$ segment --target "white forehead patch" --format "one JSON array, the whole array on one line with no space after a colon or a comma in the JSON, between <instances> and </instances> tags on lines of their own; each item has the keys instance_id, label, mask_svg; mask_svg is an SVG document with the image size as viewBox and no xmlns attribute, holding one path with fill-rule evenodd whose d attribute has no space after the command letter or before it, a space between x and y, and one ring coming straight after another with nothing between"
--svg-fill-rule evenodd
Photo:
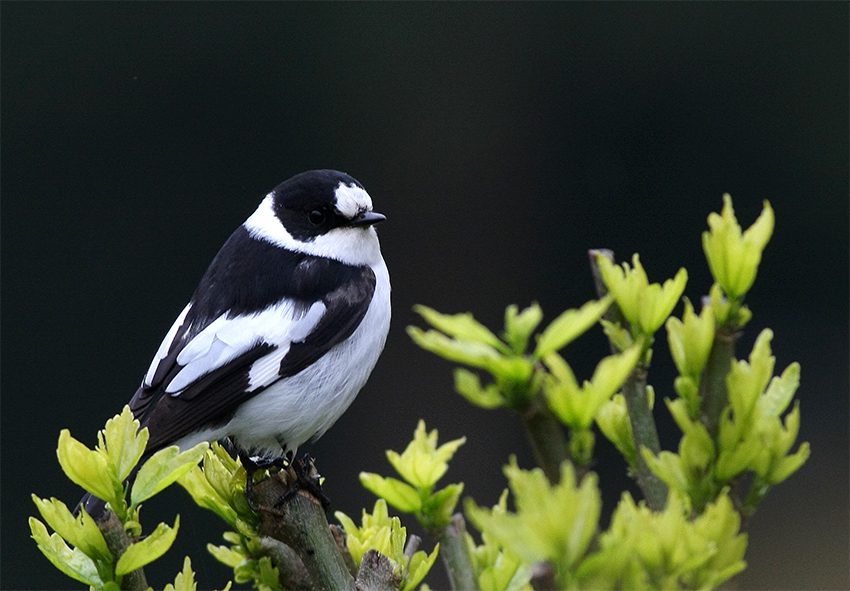
<instances>
[{"instance_id":1,"label":"white forehead patch","mask_svg":"<svg viewBox=\"0 0 850 591\"><path fill-rule=\"evenodd\" d=\"M360 212L372 210L372 202L370 197L365 190L353 184L347 185L341 182L335 190L336 210L348 219L352 219Z\"/></svg>"}]
</instances>

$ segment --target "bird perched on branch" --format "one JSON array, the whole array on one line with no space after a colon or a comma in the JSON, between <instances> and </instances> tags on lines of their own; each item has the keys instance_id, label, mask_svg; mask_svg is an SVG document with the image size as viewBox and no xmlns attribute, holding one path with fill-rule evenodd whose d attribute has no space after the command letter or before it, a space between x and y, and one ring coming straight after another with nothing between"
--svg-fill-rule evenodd
<instances>
[{"instance_id":1,"label":"bird perched on branch","mask_svg":"<svg viewBox=\"0 0 850 591\"><path fill-rule=\"evenodd\" d=\"M349 406L367 380L383 348L390 324L390 281L374 226L386 217L373 211L371 198L360 183L347 174L330 170L315 170L296 175L267 194L253 214L230 236L207 269L192 297L164 337L137 392L130 401L131 410L150 435L144 459L163 447L176 444L182 451L200 442L228 439L249 466L248 491L252 469L263 463L292 460L299 445L326 432ZM104 502L87 493L80 506L96 519L104 513Z\"/></svg>"}]
</instances>

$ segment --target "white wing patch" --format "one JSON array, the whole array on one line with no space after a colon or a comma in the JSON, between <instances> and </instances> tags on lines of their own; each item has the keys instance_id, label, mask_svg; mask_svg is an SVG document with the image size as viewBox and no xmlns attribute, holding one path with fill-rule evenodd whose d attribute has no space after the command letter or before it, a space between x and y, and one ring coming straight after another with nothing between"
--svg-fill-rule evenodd
<instances>
[{"instance_id":1,"label":"white wing patch","mask_svg":"<svg viewBox=\"0 0 850 591\"><path fill-rule=\"evenodd\" d=\"M321 301L317 301L310 308L301 320L292 324L290 331L288 332L289 342L256 361L251 367L248 375L249 381L248 392L253 391L261 387L267 386L276 381L279 375L280 363L289 351L289 344L302 342L314 329L326 311L326 307Z\"/></svg>"},{"instance_id":2,"label":"white wing patch","mask_svg":"<svg viewBox=\"0 0 850 591\"><path fill-rule=\"evenodd\" d=\"M321 300L313 303L301 320L293 325L288 333L290 342L302 342L313 330L324 315L327 309L325 305Z\"/></svg>"},{"instance_id":3,"label":"white wing patch","mask_svg":"<svg viewBox=\"0 0 850 591\"><path fill-rule=\"evenodd\" d=\"M325 305L317 301L307 310L289 300L284 300L275 306L258 313L228 318L226 313L217 318L191 340L178 355L176 361L182 368L166 386L165 392L176 396L196 380L233 360L260 343L266 343L279 347L255 362L250 371L249 380L252 390L276 380L280 362L289 350L290 343L302 341L315 327L325 312ZM161 360L159 356L162 351L166 353L177 329L175 327L167 336L146 378L146 382L152 379L153 373ZM179 327L185 315L185 311L174 325Z\"/></svg>"},{"instance_id":4,"label":"white wing patch","mask_svg":"<svg viewBox=\"0 0 850 591\"><path fill-rule=\"evenodd\" d=\"M144 384L149 387L152 383L153 378L160 363L167 355L173 340L179 328L182 324L191 307L191 302L182 311L166 334L149 368L144 380Z\"/></svg>"}]
</instances>

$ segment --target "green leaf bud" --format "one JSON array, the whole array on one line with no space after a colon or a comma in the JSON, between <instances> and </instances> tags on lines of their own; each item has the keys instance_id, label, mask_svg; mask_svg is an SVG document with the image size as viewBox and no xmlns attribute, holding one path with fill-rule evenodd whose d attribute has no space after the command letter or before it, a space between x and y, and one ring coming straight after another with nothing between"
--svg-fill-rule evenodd
<instances>
[{"instance_id":1,"label":"green leaf bud","mask_svg":"<svg viewBox=\"0 0 850 591\"><path fill-rule=\"evenodd\" d=\"M712 306L704 306L700 315L696 315L692 305L689 300L685 297L685 306L682 320L671 316L666 323L670 351L677 368L681 376L690 376L698 378L705 367L713 342L715 330L715 320Z\"/></svg>"},{"instance_id":2,"label":"green leaf bud","mask_svg":"<svg viewBox=\"0 0 850 591\"><path fill-rule=\"evenodd\" d=\"M742 299L754 282L763 251L772 234L774 226L774 213L768 202L764 201L762 212L754 224L742 233L741 227L735 217L730 194L723 194L724 206L720 215L713 213L708 216L709 231L702 234L703 247L710 269L715 280L721 287L730 300Z\"/></svg>"},{"instance_id":3,"label":"green leaf bud","mask_svg":"<svg viewBox=\"0 0 850 591\"><path fill-rule=\"evenodd\" d=\"M127 478L140 459L145 449L149 436L147 428L139 430L140 423L134 417L128 405L125 405L121 413L108 420L104 429L98 433L98 442L97 450L106 460L115 479L120 482Z\"/></svg>"},{"instance_id":4,"label":"green leaf bud","mask_svg":"<svg viewBox=\"0 0 850 591\"><path fill-rule=\"evenodd\" d=\"M519 313L517 305L511 305L506 308L505 315L505 325L504 340L508 343L515 354L520 355L524 354L527 347L531 335L537 327L543 318L543 311L535 301L533 304Z\"/></svg>"},{"instance_id":5,"label":"green leaf bud","mask_svg":"<svg viewBox=\"0 0 850 591\"><path fill-rule=\"evenodd\" d=\"M414 434L414 438L401 455L391 450L387 451L387 458L399 474L412 485L422 491L429 491L444 474L448 468L448 461L459 447L466 441L465 437L444 444L437 448L437 429L427 435L424 421L420 420Z\"/></svg>"},{"instance_id":6,"label":"green leaf bud","mask_svg":"<svg viewBox=\"0 0 850 591\"><path fill-rule=\"evenodd\" d=\"M598 264L602 278L609 291L614 297L623 315L632 327L633 332L637 330L646 335L652 335L664 322L670 314L681 296L687 282L687 273L684 268L680 269L674 278L666 280L663 284L649 284L647 276L639 260L639 256L634 254L631 267L625 262L619 267L606 257L598 257Z\"/></svg>"},{"instance_id":7,"label":"green leaf bud","mask_svg":"<svg viewBox=\"0 0 850 591\"><path fill-rule=\"evenodd\" d=\"M551 353L543 360L551 372L550 378L544 381L543 386L549 407L563 423L574 429L584 430L590 427L598 410L622 385L637 362L641 352L641 345L635 345L622 353L606 357L598 364L590 381L586 381L580 387L568 365L557 353Z\"/></svg>"}]
</instances>

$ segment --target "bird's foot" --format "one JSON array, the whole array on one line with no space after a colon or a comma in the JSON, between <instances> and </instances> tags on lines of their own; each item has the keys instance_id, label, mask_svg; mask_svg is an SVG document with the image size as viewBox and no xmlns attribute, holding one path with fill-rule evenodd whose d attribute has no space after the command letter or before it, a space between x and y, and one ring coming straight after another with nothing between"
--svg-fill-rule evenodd
<instances>
[{"instance_id":1,"label":"bird's foot","mask_svg":"<svg viewBox=\"0 0 850 591\"><path fill-rule=\"evenodd\" d=\"M255 512L259 512L259 507L253 503L253 481L254 475L257 471L275 467L280 470L287 466L285 457L269 458L265 457L253 458L245 453L240 451L238 454L240 460L246 471L245 497L250 508Z\"/></svg>"},{"instance_id":2,"label":"bird's foot","mask_svg":"<svg viewBox=\"0 0 850 591\"><path fill-rule=\"evenodd\" d=\"M315 466L313 459L308 453L301 457L301 458L290 463L291 473L295 476L289 488L275 503L275 507L278 507L291 498L300 490L307 492L313 496L321 505L325 513L328 513L330 506L330 500L323 492L321 486L321 478Z\"/></svg>"}]
</instances>

